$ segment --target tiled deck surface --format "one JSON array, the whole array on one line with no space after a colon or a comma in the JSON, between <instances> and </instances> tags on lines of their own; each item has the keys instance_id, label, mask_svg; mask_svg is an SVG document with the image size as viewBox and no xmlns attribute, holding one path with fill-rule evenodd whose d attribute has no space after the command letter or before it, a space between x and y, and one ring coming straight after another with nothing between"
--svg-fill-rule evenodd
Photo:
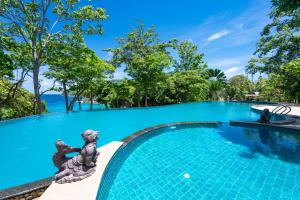
<instances>
[{"instance_id":1,"label":"tiled deck surface","mask_svg":"<svg viewBox=\"0 0 300 200\"><path fill-rule=\"evenodd\" d=\"M97 194L101 179L107 165L110 159L123 143L124 142L117 142L115 141L99 148L100 154L97 161L97 168L95 174L81 181L72 183L62 184L58 184L54 182L49 187L39 199L40 200L89 200L96 199Z\"/></svg>"}]
</instances>

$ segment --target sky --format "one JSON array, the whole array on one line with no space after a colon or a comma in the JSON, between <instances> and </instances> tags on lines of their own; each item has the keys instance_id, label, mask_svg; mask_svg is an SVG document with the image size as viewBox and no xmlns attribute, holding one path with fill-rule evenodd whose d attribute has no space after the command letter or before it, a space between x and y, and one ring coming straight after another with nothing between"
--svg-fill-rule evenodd
<instances>
[{"instance_id":1,"label":"sky","mask_svg":"<svg viewBox=\"0 0 300 200\"><path fill-rule=\"evenodd\" d=\"M136 26L137 21L142 21L146 27L154 25L162 41L167 41L174 38L181 40L188 40L198 45L199 49L199 53L204 53L204 59L211 68L218 68L224 71L228 78L238 74L245 74L245 66L255 50L256 43L260 37L260 33L265 25L269 22L268 14L272 5L269 0L186 0L112 0L94 0L94 5L104 8L109 16L103 23L104 33L102 36L86 36L85 39L88 47L92 49L103 59L108 59L112 56L102 50L107 48L116 47L116 38L122 37ZM118 68L115 73L115 78L119 79L126 76L122 68ZM44 79L42 82L42 89L52 86L51 80ZM32 81L28 80L23 86L32 92Z\"/></svg>"}]
</instances>

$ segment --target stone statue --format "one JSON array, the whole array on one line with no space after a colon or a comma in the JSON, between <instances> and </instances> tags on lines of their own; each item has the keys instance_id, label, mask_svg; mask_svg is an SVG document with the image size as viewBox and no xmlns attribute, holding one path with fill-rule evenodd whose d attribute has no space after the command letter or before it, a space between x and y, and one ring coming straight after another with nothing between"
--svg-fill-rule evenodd
<instances>
[{"instance_id":1,"label":"stone statue","mask_svg":"<svg viewBox=\"0 0 300 200\"><path fill-rule=\"evenodd\" d=\"M264 109L261 114L260 116L260 120L259 118L258 122L263 123L270 123L271 116L270 113L269 109Z\"/></svg>"},{"instance_id":2,"label":"stone statue","mask_svg":"<svg viewBox=\"0 0 300 200\"><path fill-rule=\"evenodd\" d=\"M98 131L86 130L82 135L82 137L85 142L85 144L82 149L78 148L71 147L67 145L61 140L57 140L55 144L58 151L53 155L53 161L55 165L59 170L55 176L55 181L62 184L67 183L78 181L90 176L95 172L96 162L99 153L96 148L96 142L98 138ZM71 158L67 157L66 154L74 152L79 152L79 154Z\"/></svg>"}]
</instances>

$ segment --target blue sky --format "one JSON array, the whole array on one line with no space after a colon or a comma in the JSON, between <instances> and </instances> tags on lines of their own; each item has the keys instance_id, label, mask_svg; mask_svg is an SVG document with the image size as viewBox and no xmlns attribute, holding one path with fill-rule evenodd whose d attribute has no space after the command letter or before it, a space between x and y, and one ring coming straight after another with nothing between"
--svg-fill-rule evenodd
<instances>
[{"instance_id":1,"label":"blue sky","mask_svg":"<svg viewBox=\"0 0 300 200\"><path fill-rule=\"evenodd\" d=\"M104 32L103 36L89 36L85 37L87 45L97 53L102 59L109 59L110 55L104 52L103 49L111 47L116 47L115 39L123 36L135 26L137 20L143 21L146 26L155 25L160 38L165 41L175 38L182 40L189 40L197 44L200 52L205 54L204 59L212 68L221 68L229 78L238 74L244 74L244 68L255 49L256 42L258 41L262 29L269 21L268 15L271 5L269 0L184 0L153 0L149 1L143 0L96 0L94 4L106 9L109 16L107 20L103 22ZM122 67L115 72L115 78L121 78L125 76ZM51 85L50 81L45 79L42 83L44 89ZM32 85L30 80L24 86L32 91Z\"/></svg>"}]
</instances>

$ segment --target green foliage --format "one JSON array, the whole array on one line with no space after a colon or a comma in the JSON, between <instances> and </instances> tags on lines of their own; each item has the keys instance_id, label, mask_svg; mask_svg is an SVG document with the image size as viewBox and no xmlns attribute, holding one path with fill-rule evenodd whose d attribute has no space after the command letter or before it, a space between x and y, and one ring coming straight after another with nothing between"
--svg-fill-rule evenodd
<instances>
[{"instance_id":1,"label":"green foliage","mask_svg":"<svg viewBox=\"0 0 300 200\"><path fill-rule=\"evenodd\" d=\"M94 90L98 82L106 77L106 73L113 71L114 67L110 65L106 62L102 60L91 50L82 43L77 43L73 44L68 41L57 43L53 43L51 47L52 50L51 59L49 59L49 71L45 72L45 76L58 82L60 84L54 88L57 91L61 91L65 95L66 105L66 110L68 111L72 110L75 102L82 94L88 90L90 91ZM68 104L68 98L69 94L73 94L74 96L73 100Z\"/></svg>"},{"instance_id":2,"label":"green foliage","mask_svg":"<svg viewBox=\"0 0 300 200\"><path fill-rule=\"evenodd\" d=\"M0 105L0 120L15 118L34 114L34 96L29 92L24 89L18 88L16 91L15 97L11 99L4 105ZM11 85L8 81L2 80L0 78L0 102L5 98Z\"/></svg>"},{"instance_id":3,"label":"green foliage","mask_svg":"<svg viewBox=\"0 0 300 200\"><path fill-rule=\"evenodd\" d=\"M263 101L282 102L282 101L289 102L300 102L300 59L298 59L285 64L280 67L280 73L274 73L270 74L268 78L260 78L255 84L255 90L260 93L258 98Z\"/></svg>"},{"instance_id":4,"label":"green foliage","mask_svg":"<svg viewBox=\"0 0 300 200\"><path fill-rule=\"evenodd\" d=\"M135 88L132 81L126 80L128 79L124 79L120 81L109 81L108 86L109 87L101 87L101 98L98 98L98 101L102 103L110 105L110 107L116 108L123 107L132 107L133 103L133 100L135 92ZM105 88L105 90L102 89Z\"/></svg>"},{"instance_id":5,"label":"green foliage","mask_svg":"<svg viewBox=\"0 0 300 200\"><path fill-rule=\"evenodd\" d=\"M259 69L260 72L273 73L279 73L281 65L287 63L296 59L300 57L300 50L299 46L300 42L300 37L299 33L300 29L300 5L299 1L295 0L272 0L273 5L272 10L270 14L272 21L270 24L266 25L261 34L261 38L258 43L255 53L260 58L259 62L263 63L265 66Z\"/></svg>"},{"instance_id":6,"label":"green foliage","mask_svg":"<svg viewBox=\"0 0 300 200\"><path fill-rule=\"evenodd\" d=\"M185 71L181 72L176 72L171 75L167 81L167 87L165 93L165 95L169 102L167 103L180 103L198 101L207 100L209 91L209 87L208 80L201 76L199 76L197 71Z\"/></svg>"},{"instance_id":7,"label":"green foliage","mask_svg":"<svg viewBox=\"0 0 300 200\"><path fill-rule=\"evenodd\" d=\"M277 75L273 74L271 74L269 78L263 79L265 78L261 78L256 82L255 87L257 92L259 92L259 100L261 101L276 102L280 102L284 100L285 98L284 92L281 88L281 84L280 83Z\"/></svg>"},{"instance_id":8,"label":"green foliage","mask_svg":"<svg viewBox=\"0 0 300 200\"><path fill-rule=\"evenodd\" d=\"M10 47L11 46L9 46L11 38L1 36L1 34L0 35L0 78L5 77L9 79L10 79L13 77L13 73L14 67L12 60L10 56L7 52ZM1 30L0 32L1 33Z\"/></svg>"},{"instance_id":9,"label":"green foliage","mask_svg":"<svg viewBox=\"0 0 300 200\"><path fill-rule=\"evenodd\" d=\"M39 80L40 67L47 64L47 55L49 50L48 45L58 39L63 39L66 35L71 36L75 39L80 40L83 34L102 34L103 32L101 22L107 18L106 11L102 8L94 8L89 0L84 6L79 0L38 0L32 1L16 0L0 0L0 20L0 36L8 36L19 43L24 43L30 51L32 60L31 65L31 70L33 78L34 91L37 104L37 112L41 113L43 109L40 96L43 92L40 91L40 78Z\"/></svg>"},{"instance_id":10,"label":"green foliage","mask_svg":"<svg viewBox=\"0 0 300 200\"><path fill-rule=\"evenodd\" d=\"M136 85L136 91L135 98L139 106L141 105L141 101L144 100L144 105L147 106L148 102L148 98L152 98L149 95L153 89L153 85L159 81L164 74L164 70L171 64L171 58L166 48L171 46L170 42L168 43L161 43L155 30L153 26L146 31L143 24L139 24L139 26L127 34L125 38L118 39L118 43L119 47L115 49L110 49L106 50L113 53L113 57L111 61L114 65L118 67L125 64L125 70L131 78L135 81Z\"/></svg>"},{"instance_id":11,"label":"green foliage","mask_svg":"<svg viewBox=\"0 0 300 200\"><path fill-rule=\"evenodd\" d=\"M300 102L300 59L296 59L296 60L290 62L280 67L281 72L278 76L279 82L281 82L282 87L281 87L285 92L287 96L288 96L290 101Z\"/></svg>"},{"instance_id":12,"label":"green foliage","mask_svg":"<svg viewBox=\"0 0 300 200\"><path fill-rule=\"evenodd\" d=\"M183 71L196 70L200 72L202 72L207 68L207 64L203 61L203 58L204 54L199 54L197 45L196 45L189 41L185 41L175 45L175 49L178 51L178 55L179 59L177 60L175 60L175 64L174 65L175 71Z\"/></svg>"},{"instance_id":13,"label":"green foliage","mask_svg":"<svg viewBox=\"0 0 300 200\"><path fill-rule=\"evenodd\" d=\"M251 89L251 82L246 76L242 75L236 75L228 80L226 87L226 93L228 97L229 100L245 100L245 95L250 93Z\"/></svg>"},{"instance_id":14,"label":"green foliage","mask_svg":"<svg viewBox=\"0 0 300 200\"><path fill-rule=\"evenodd\" d=\"M214 100L219 100L223 98L224 96L224 88L226 84L226 76L224 72L223 72L219 69L209 69L207 70L207 74L209 81L209 99Z\"/></svg>"}]
</instances>

